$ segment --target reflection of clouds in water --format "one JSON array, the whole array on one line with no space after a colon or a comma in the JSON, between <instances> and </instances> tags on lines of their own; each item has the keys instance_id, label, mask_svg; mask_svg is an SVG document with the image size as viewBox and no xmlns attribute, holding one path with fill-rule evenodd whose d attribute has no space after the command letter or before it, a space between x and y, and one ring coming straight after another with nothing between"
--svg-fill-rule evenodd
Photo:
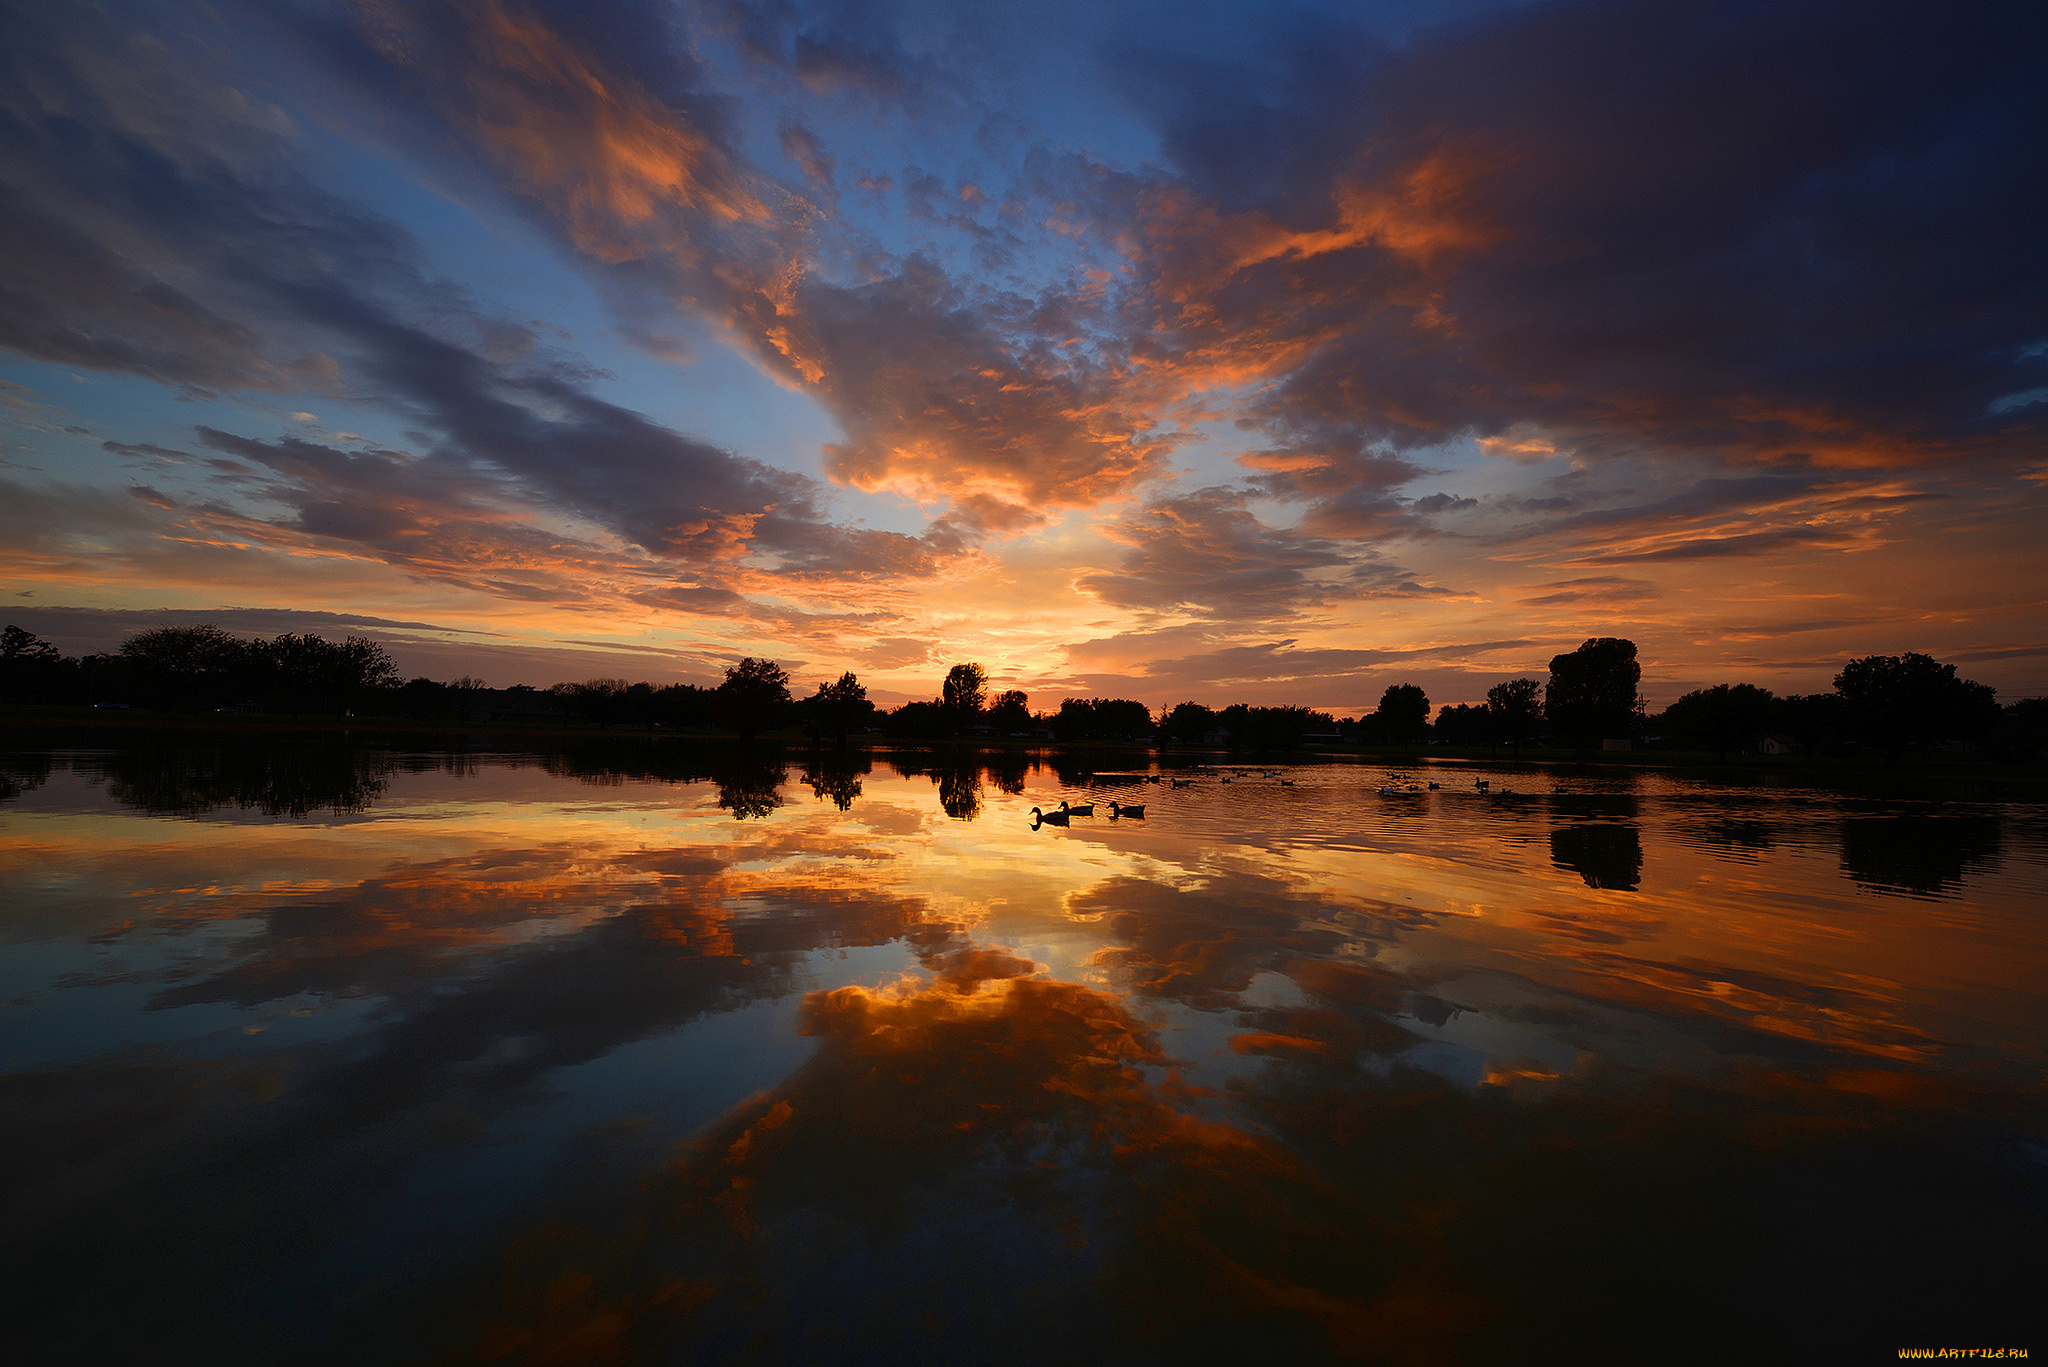
<instances>
[{"instance_id":1,"label":"reflection of clouds in water","mask_svg":"<svg viewBox=\"0 0 2048 1367\"><path fill-rule=\"evenodd\" d=\"M1068 897L1068 912L1077 917L1098 918L1117 945L1104 948L1096 958L1122 982L1141 994L1173 998L1199 1008L1229 1005L1259 971L1303 954L1336 954L1366 927L1334 928L1329 921L1370 909L1373 916L1414 924L1426 919L1420 912L1310 891L1280 877L1243 871L1213 872L1186 886L1129 875L1114 876Z\"/></svg>"},{"instance_id":2,"label":"reflection of clouds in water","mask_svg":"<svg viewBox=\"0 0 2048 1367\"><path fill-rule=\"evenodd\" d=\"M1897 1129L1900 1114L1956 1122L1984 1099L1975 1089L1877 1068L1815 1076L1768 1070L1717 1085L1601 1073L1569 1078L1533 1060L1496 1059L1477 1093L1404 1068L1369 1074L1355 1060L1402 1042L1372 1015L1402 992L1394 975L1308 961L1288 969L1327 1005L1260 1013L1234 1047L1263 1064L1231 1094L1258 1132L1188 1114L1207 1098L1169 1072L1151 1028L1110 994L1043 978L1002 952L959 947L931 957L933 980L811 994L803 1018L821 1048L789 1081L732 1113L597 1231L523 1239L505 1255L472 1361L631 1358L700 1362L923 1361L951 1352L1063 1361L1507 1362L1622 1358L1649 1342L1685 1344L1670 1360L1710 1360L1762 1335L1813 1352L1897 1334L1913 1312L1970 1290L2022 1296L2027 1273L2012 1263L1964 1267L1923 1240L1975 1220L2006 1255L2027 1244L2023 1222L1993 1219L2003 1194L1958 1169L1947 1143ZM1866 1193L1910 1177L1883 1206Z\"/></svg>"},{"instance_id":3,"label":"reflection of clouds in water","mask_svg":"<svg viewBox=\"0 0 2048 1367\"><path fill-rule=\"evenodd\" d=\"M273 1361L291 1355L256 1311L228 1312L220 1298L351 1236L361 1210L388 1207L401 1187L458 1155L498 1164L512 1116L544 1116L553 1080L688 1022L794 993L811 977L815 950L901 943L948 972L975 975L975 959L951 924L930 919L919 897L860 893L824 869L813 880L730 866L763 851L740 842L726 850L500 850L403 866L353 887L239 907L261 934L240 940L235 963L162 987L151 1002L160 1008L369 997L384 1003L346 1038L315 1037L250 1060L139 1050L0 1076L0 1145L24 1185L0 1204L15 1249L36 1249L34 1266L5 1268L38 1307L9 1330L23 1342L97 1346L107 1360L136 1356L132 1335ZM454 1237L420 1208L419 1248L383 1249L376 1265L401 1263ZM131 1311L110 1321L93 1309L112 1293ZM507 1193L523 1193L544 1173L513 1170ZM555 932L536 938L521 931L541 919ZM246 1266L250 1249L268 1250L266 1266Z\"/></svg>"},{"instance_id":4,"label":"reflection of clouds in water","mask_svg":"<svg viewBox=\"0 0 2048 1367\"><path fill-rule=\"evenodd\" d=\"M515 1257L503 1318L483 1328L480 1343L539 1359L573 1344L656 1353L684 1346L691 1361L928 1358L945 1346L1056 1353L1062 1361L1120 1360L1199 1345L1306 1360L1334 1343L1365 1344L1377 1301L1400 1283L1392 1251L1347 1245L1333 1263L1327 1238L1348 1233L1327 1211L1333 1192L1266 1140L1183 1112L1172 1080L1151 1082L1147 1071L1164 1060L1152 1031L1107 993L1029 975L1032 966L994 951L942 957L935 981L886 989L844 988L807 998L804 1025L822 1047L788 1083L727 1119L652 1189L618 1234L537 1259ZM677 1311L641 1312L677 1300Z\"/></svg>"},{"instance_id":5,"label":"reflection of clouds in water","mask_svg":"<svg viewBox=\"0 0 2048 1367\"><path fill-rule=\"evenodd\" d=\"M445 1161L481 1170L575 1078L612 1074L638 1041L637 1086L675 1089L689 1022L731 1023L726 1052L802 1009L814 1056L795 1074L755 1073L690 1120L764 1087L649 1186L565 1206L585 1235L539 1232L504 1259L505 1304L452 1339L484 1359L837 1360L959 1352L1123 1362L1256 1354L1262 1360L1506 1361L1630 1352L1684 1324L1703 1357L1759 1332L1880 1326L1890 1305L1957 1304L1936 1239L1994 1223L2032 1179L2007 1169L2012 1133L2040 1123L2028 1098L1912 1076L1972 1064L1947 1027L1976 1013L2017 1036L2031 947L1993 962L1971 905L1892 902L1846 926L1850 884L1787 837L1769 883L1677 835L1652 797L1591 792L1558 804L1437 803L1363 832L1337 799L1266 825L1167 793L1131 847L1063 842L1088 862L1051 861L1004 822L949 823L932 800L947 771L1002 790L994 767L931 765L909 781L811 754L802 773L818 797L736 825L700 790L630 789L625 774L674 782L743 774L641 745L588 753L560 773L622 790L511 816L487 764L473 815L408 809L402 763L374 821L300 834L257 822L177 847L177 896L143 880L117 899L147 929L224 928L214 947L148 979L161 1019L258 1019L304 1000L364 1002L349 1028L222 1060L130 1051L0 1079L0 1139L26 1179L8 1224L45 1264L22 1274L45 1325L89 1323L109 1287L165 1303L150 1323L197 1342L255 1245L292 1257L347 1226L353 1208ZM1633 895L1590 895L1542 858L1500 859L1505 830L1623 829L1657 862L1657 879ZM329 858L347 836L348 876L266 886L237 872ZM12 836L16 859L41 868L88 862L57 828ZM1094 965L1086 986L967 934L1015 934L1022 925L1043 962ZM128 926L107 936L124 953L167 939ZM979 896L997 887L1014 904L984 921ZM503 1184L523 1204L541 1178L525 1171ZM1988 1135L1965 1135L1963 1114L1988 1105ZM2007 872L1994 841L1969 869ZM643 1172L672 1134L646 1134ZM865 969L825 976L847 949Z\"/></svg>"}]
</instances>

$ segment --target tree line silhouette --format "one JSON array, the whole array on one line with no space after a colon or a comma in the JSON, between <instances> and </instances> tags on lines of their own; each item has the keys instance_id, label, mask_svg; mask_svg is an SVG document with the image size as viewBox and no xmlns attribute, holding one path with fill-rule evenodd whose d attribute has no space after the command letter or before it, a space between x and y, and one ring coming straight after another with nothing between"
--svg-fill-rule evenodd
<instances>
[{"instance_id":1,"label":"tree line silhouette","mask_svg":"<svg viewBox=\"0 0 2048 1367\"><path fill-rule=\"evenodd\" d=\"M1993 689L1922 653L1845 661L1829 692L1782 696L1747 682L1690 691L1654 716L1644 708L1636 644L1624 638L1597 637L1552 658L1547 681L1524 677L1494 683L1483 702L1438 708L1413 682L1388 685L1373 710L1344 718L1302 706L1176 704L1157 714L1133 699L1066 697L1052 710L1033 713L1023 690L989 694L986 670L972 661L953 665L934 699L877 708L852 670L798 698L789 673L771 659L744 657L713 687L595 678L548 687L489 688L477 678L403 680L382 644L352 635L337 643L308 633L246 640L213 625L155 628L128 637L116 652L74 657L15 625L0 630L0 702L144 707L168 712L233 711L286 715L381 716L464 723L577 719L596 726L728 731L748 740L769 732L796 732L841 745L858 733L900 740L1019 738L1077 744L1165 743L1283 754L1319 743L1401 748L1430 744L1520 752L1526 744L1588 751L1621 742L1701 751L1840 754L1874 752L1894 760L1911 750L1960 749L2029 759L2048 748L2048 698L1999 705Z\"/></svg>"}]
</instances>

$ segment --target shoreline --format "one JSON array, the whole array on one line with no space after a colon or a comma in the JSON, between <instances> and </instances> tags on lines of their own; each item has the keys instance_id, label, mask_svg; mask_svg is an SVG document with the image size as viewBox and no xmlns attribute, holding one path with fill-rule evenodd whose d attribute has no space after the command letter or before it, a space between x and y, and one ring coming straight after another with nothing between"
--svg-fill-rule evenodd
<instances>
[{"instance_id":1,"label":"shoreline","mask_svg":"<svg viewBox=\"0 0 2048 1367\"><path fill-rule=\"evenodd\" d=\"M1882 777L1886 776L1995 777L2048 781L2048 762L1965 756L1912 755L1891 763L1876 755L1761 755L1654 749L1579 753L1563 748L1459 746L1386 747L1321 745L1294 750L1232 751L1223 747L1156 742L1101 742L993 737L892 737L870 734L815 741L805 731L765 732L750 743L754 748L799 751L982 753L1046 757L1115 756L1167 768L1241 768L1275 764L1362 763L1396 768L1443 764L1556 769L1724 771L1732 776ZM539 722L455 722L384 716L290 718L269 714L193 714L51 705L0 705L0 746L39 748L67 734L91 745L90 737L298 738L335 737L373 742L664 742L722 748L748 744L731 732L622 726L606 728L564 720Z\"/></svg>"}]
</instances>

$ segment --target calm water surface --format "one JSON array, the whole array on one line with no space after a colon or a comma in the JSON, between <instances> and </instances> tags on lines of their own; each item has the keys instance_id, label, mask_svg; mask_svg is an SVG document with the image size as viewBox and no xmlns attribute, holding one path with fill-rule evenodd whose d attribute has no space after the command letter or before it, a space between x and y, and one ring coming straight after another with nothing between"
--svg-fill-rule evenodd
<instances>
[{"instance_id":1,"label":"calm water surface","mask_svg":"<svg viewBox=\"0 0 2048 1367\"><path fill-rule=\"evenodd\" d=\"M1191 787L961 755L842 760L631 743L548 754L424 754L336 743L192 744L5 754L0 770L0 1249L10 1304L0 1336L16 1362L1179 1362L1882 1361L1915 1344L2033 1347L2048 1228L2048 808L1968 790L1864 792L1611 771L1329 764L1196 775ZM1035 829L1030 812L1066 799L1098 813ZM1144 803L1143 819L1112 819L1109 800ZM1443 787L1382 797L1390 777Z\"/></svg>"}]
</instances>

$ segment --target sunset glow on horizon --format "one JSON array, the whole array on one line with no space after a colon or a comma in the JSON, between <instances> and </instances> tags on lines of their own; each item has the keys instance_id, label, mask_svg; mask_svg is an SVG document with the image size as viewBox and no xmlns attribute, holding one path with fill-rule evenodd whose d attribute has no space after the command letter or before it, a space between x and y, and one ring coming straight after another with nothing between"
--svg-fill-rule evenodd
<instances>
[{"instance_id":1,"label":"sunset glow on horizon","mask_svg":"<svg viewBox=\"0 0 2048 1367\"><path fill-rule=\"evenodd\" d=\"M745 0L327 0L199 5L8 6L0 88L0 616L79 654L165 622L373 636L408 674L540 685L597 675L710 682L742 655L778 659L800 692L852 668L883 704L933 696L949 664L971 659L1043 710L1067 695L1302 705L1356 715L1399 681L1456 704L1599 635L1637 641L1651 705L1721 681L1815 692L1852 656L1925 651L2014 700L2048 692L2048 271L2038 241L2048 214L2048 12L2006 6L1414 3L1177 6L774 4Z\"/></svg>"}]
</instances>

